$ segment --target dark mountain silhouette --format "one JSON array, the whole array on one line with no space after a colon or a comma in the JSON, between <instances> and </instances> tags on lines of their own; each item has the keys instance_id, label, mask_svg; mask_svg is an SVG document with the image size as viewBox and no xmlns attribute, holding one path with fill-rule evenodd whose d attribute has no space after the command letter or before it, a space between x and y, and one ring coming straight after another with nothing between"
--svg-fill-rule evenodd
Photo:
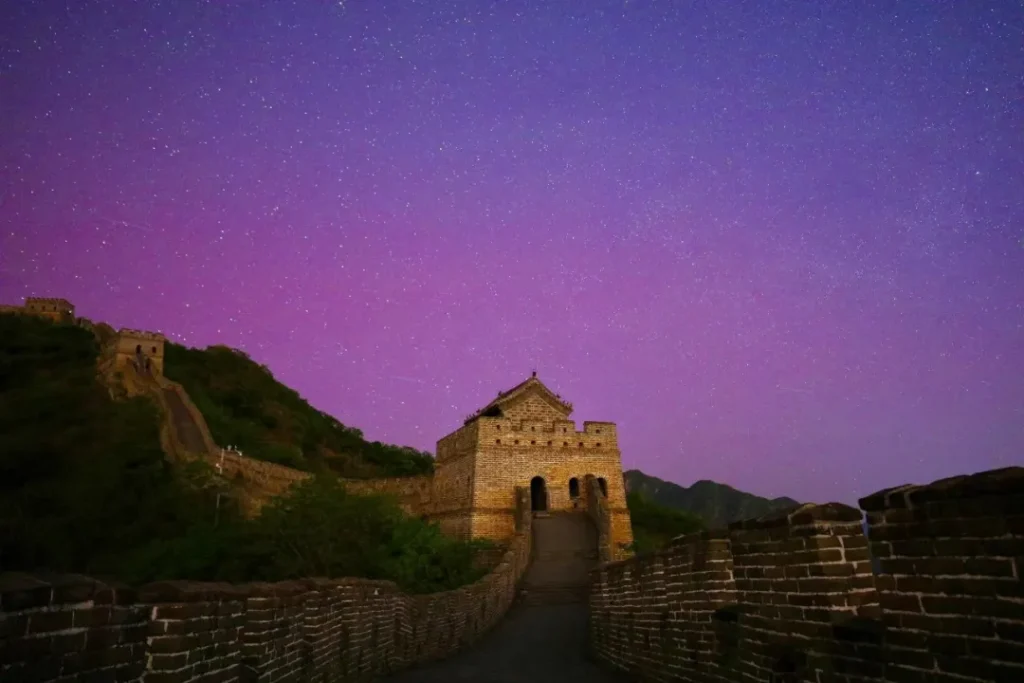
<instances>
[{"instance_id":1,"label":"dark mountain silhouette","mask_svg":"<svg viewBox=\"0 0 1024 683\"><path fill-rule=\"evenodd\" d=\"M646 474L638 470L627 470L624 475L627 492L638 492L660 504L692 513L704 519L710 528L718 528L739 520L754 518L776 510L799 505L798 501L785 497L769 499L738 490L730 486L707 480L700 480L688 488Z\"/></svg>"}]
</instances>

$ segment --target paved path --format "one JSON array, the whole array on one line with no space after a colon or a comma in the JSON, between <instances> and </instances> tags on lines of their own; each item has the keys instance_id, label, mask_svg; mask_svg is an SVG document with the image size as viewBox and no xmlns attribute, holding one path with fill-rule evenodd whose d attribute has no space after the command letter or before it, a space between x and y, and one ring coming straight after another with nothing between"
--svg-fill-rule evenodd
<instances>
[{"instance_id":1,"label":"paved path","mask_svg":"<svg viewBox=\"0 0 1024 683\"><path fill-rule=\"evenodd\" d=\"M597 532L585 513L536 514L533 521L533 547L532 562L523 579L519 598L504 618L477 643L445 660L408 670L386 680L398 683L570 683L575 680L590 683L626 683L633 680L601 667L587 657L588 609L586 598L590 570L597 562Z\"/></svg>"},{"instance_id":2,"label":"paved path","mask_svg":"<svg viewBox=\"0 0 1024 683\"><path fill-rule=\"evenodd\" d=\"M578 680L590 683L631 683L634 679L614 673L589 660L587 656L587 605L578 603L549 605L516 605L492 630L471 646L448 659L405 671L384 680L395 683L464 683L567 683Z\"/></svg>"},{"instance_id":3,"label":"paved path","mask_svg":"<svg viewBox=\"0 0 1024 683\"><path fill-rule=\"evenodd\" d=\"M180 442L189 452L201 454L206 452L206 446L202 434L180 396L171 388L163 387L162 391L170 411L174 430Z\"/></svg>"}]
</instances>

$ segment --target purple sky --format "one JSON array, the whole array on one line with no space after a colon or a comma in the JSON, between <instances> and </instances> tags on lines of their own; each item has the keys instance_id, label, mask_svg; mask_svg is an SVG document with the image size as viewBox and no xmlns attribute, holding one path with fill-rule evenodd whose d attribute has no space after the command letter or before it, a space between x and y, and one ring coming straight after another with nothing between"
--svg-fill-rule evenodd
<instances>
[{"instance_id":1,"label":"purple sky","mask_svg":"<svg viewBox=\"0 0 1024 683\"><path fill-rule=\"evenodd\" d=\"M762 495L848 501L887 486L1024 463L1024 15L1020 2L561 0L549 2L366 0L271 2L45 0L1 3L0 32L0 300L13 303L26 295L65 296L88 318L164 332L193 346L224 343L244 349L317 406L376 439L430 449L463 418L537 369L542 380L577 406L574 418L617 421L625 465L684 484L708 477Z\"/></svg>"}]
</instances>

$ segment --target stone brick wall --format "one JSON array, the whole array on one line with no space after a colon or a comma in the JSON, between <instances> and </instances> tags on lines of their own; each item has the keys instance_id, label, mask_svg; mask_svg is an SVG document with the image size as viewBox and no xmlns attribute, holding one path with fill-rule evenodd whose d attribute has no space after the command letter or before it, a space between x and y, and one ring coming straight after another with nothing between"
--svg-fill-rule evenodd
<instances>
[{"instance_id":1,"label":"stone brick wall","mask_svg":"<svg viewBox=\"0 0 1024 683\"><path fill-rule=\"evenodd\" d=\"M474 421L479 434L474 457L472 535L500 540L511 534L514 508L512 492L518 486L528 487L535 476L544 478L549 509L554 511L577 509L583 501L583 485L587 476L604 480L611 523L611 541L616 557L625 557L632 539L615 425L607 422L586 422L582 431L577 431L574 422L568 420L540 421L481 417ZM574 477L580 484L581 501L570 498L570 481Z\"/></svg>"},{"instance_id":2,"label":"stone brick wall","mask_svg":"<svg viewBox=\"0 0 1024 683\"><path fill-rule=\"evenodd\" d=\"M164 348L166 339L162 334L126 328L118 330L116 341L116 363L118 367L124 367L137 361L137 348L144 359L150 361L150 373L158 377L163 375L164 361Z\"/></svg>"},{"instance_id":3,"label":"stone brick wall","mask_svg":"<svg viewBox=\"0 0 1024 683\"><path fill-rule=\"evenodd\" d=\"M840 504L810 505L729 526L728 530L684 536L659 553L603 566L595 572L590 603L592 652L603 663L653 681L765 681L935 683L1020 682L1024 675L1024 468L1013 468L935 482L927 486L906 486L880 492L859 501L867 514L871 552L861 526L862 512ZM871 554L880 562L881 575L871 573Z\"/></svg>"},{"instance_id":4,"label":"stone brick wall","mask_svg":"<svg viewBox=\"0 0 1024 683\"><path fill-rule=\"evenodd\" d=\"M223 455L208 457L210 464L219 468L225 477L239 484L244 493L242 504L250 514L256 514L262 506L273 497L283 494L293 485L310 477L310 473L269 462L259 460L231 451L224 451ZM430 474L408 477L365 479L342 479L347 490L358 494L380 493L394 496L408 514L430 516L432 512L433 484Z\"/></svg>"},{"instance_id":5,"label":"stone brick wall","mask_svg":"<svg viewBox=\"0 0 1024 683\"><path fill-rule=\"evenodd\" d=\"M32 576L21 574L0 574L0 680L30 683L193 683L291 680L313 683L363 679L452 654L484 633L501 618L515 597L517 584L529 561L531 532L527 491L519 491L520 528L498 566L480 581L456 590L424 595L405 595L391 582L360 579L316 579L268 584L233 585L189 582L159 582L135 590L79 576Z\"/></svg>"},{"instance_id":6,"label":"stone brick wall","mask_svg":"<svg viewBox=\"0 0 1024 683\"><path fill-rule=\"evenodd\" d=\"M433 485L434 501L431 518L436 519L445 533L460 538L468 538L471 534L471 512L475 472L474 457L478 427L477 423L472 423L438 441Z\"/></svg>"},{"instance_id":7,"label":"stone brick wall","mask_svg":"<svg viewBox=\"0 0 1024 683\"><path fill-rule=\"evenodd\" d=\"M73 322L74 318L75 306L68 301L61 298L26 297L23 309L26 313L50 319L59 322Z\"/></svg>"},{"instance_id":8,"label":"stone brick wall","mask_svg":"<svg viewBox=\"0 0 1024 683\"><path fill-rule=\"evenodd\" d=\"M599 561L604 562L609 562L619 558L615 557L612 546L611 537L611 524L607 501L597 479L591 475L584 478L583 486L585 490L585 504L586 510L598 531L598 539Z\"/></svg>"},{"instance_id":9,"label":"stone brick wall","mask_svg":"<svg viewBox=\"0 0 1024 683\"><path fill-rule=\"evenodd\" d=\"M29 315L46 318L56 322L75 322L75 306L65 299L53 298L27 297L23 305L0 304L0 314L4 313L24 315Z\"/></svg>"},{"instance_id":10,"label":"stone brick wall","mask_svg":"<svg viewBox=\"0 0 1024 683\"><path fill-rule=\"evenodd\" d=\"M506 407L504 411L504 417L514 421L531 421L545 423L549 423L553 420L560 420L565 418L564 412L558 409L537 395L528 395Z\"/></svg>"}]
</instances>

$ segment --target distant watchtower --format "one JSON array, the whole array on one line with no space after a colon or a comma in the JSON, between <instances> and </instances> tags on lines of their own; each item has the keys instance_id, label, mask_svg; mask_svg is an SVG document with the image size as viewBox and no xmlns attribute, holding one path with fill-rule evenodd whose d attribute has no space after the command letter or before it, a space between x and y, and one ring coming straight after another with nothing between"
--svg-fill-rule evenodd
<instances>
[{"instance_id":1,"label":"distant watchtower","mask_svg":"<svg viewBox=\"0 0 1024 683\"><path fill-rule=\"evenodd\" d=\"M75 322L75 307L67 299L58 298L26 297L23 309L26 314L47 318L56 322Z\"/></svg>"},{"instance_id":2,"label":"distant watchtower","mask_svg":"<svg viewBox=\"0 0 1024 683\"><path fill-rule=\"evenodd\" d=\"M502 541L515 534L515 487L530 487L534 511L569 511L586 509L585 483L590 476L598 481L610 515L610 541L615 558L625 556L625 546L633 542L615 424L610 422L584 422L582 432L569 417L573 407L549 389L534 375L507 391L466 419L464 426L438 441L434 480L434 516L446 533L461 537L482 537Z\"/></svg>"},{"instance_id":3,"label":"distant watchtower","mask_svg":"<svg viewBox=\"0 0 1024 683\"><path fill-rule=\"evenodd\" d=\"M124 328L117 332L116 353L116 367L120 369L131 365L140 373L158 377L163 375L164 365L164 347L166 340L163 334Z\"/></svg>"}]
</instances>

